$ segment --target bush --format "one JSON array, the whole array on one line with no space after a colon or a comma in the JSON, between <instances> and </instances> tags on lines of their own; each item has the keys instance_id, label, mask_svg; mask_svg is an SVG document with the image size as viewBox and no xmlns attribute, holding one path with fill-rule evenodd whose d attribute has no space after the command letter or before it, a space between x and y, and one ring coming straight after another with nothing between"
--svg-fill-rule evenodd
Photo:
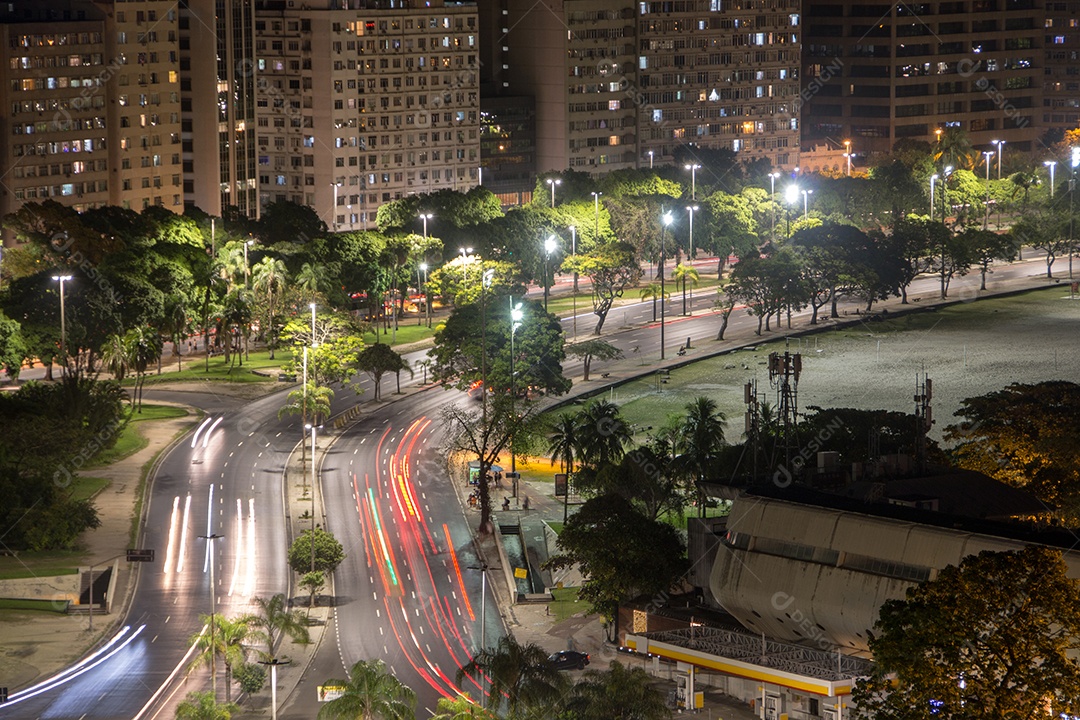
<instances>
[{"instance_id":1,"label":"bush","mask_svg":"<svg viewBox=\"0 0 1080 720\"><path fill-rule=\"evenodd\" d=\"M233 669L232 674L234 680L238 685L242 691L250 695L257 693L262 690L266 681L267 671L262 665L255 663L246 663L238 666Z\"/></svg>"},{"instance_id":2,"label":"bush","mask_svg":"<svg viewBox=\"0 0 1080 720\"><path fill-rule=\"evenodd\" d=\"M315 543L315 555L314 570L318 572L332 573L345 557L342 545L334 536L320 527L316 527L314 531ZM302 574L310 572L312 568L311 552L312 530L306 530L297 538L289 549L288 558L289 565L293 571Z\"/></svg>"}]
</instances>

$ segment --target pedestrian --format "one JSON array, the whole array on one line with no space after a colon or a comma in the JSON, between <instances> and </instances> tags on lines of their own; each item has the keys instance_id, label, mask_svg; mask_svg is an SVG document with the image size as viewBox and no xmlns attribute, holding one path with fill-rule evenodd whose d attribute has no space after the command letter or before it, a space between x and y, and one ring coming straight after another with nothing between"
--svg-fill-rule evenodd
<instances>
[{"instance_id":1,"label":"pedestrian","mask_svg":"<svg viewBox=\"0 0 1080 720\"><path fill-rule=\"evenodd\" d=\"M502 505L502 509L505 511L509 511L510 509L510 501L509 497L504 497L504 500Z\"/></svg>"},{"instance_id":2,"label":"pedestrian","mask_svg":"<svg viewBox=\"0 0 1080 720\"><path fill-rule=\"evenodd\" d=\"M530 507L530 501L528 496L524 496L522 504L522 508L527 511Z\"/></svg>"}]
</instances>

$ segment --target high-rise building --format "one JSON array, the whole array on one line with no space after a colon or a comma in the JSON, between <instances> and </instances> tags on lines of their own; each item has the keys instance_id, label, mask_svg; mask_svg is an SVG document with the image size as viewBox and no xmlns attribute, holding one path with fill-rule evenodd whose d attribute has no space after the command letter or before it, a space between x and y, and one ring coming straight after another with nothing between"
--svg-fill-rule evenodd
<instances>
[{"instance_id":1,"label":"high-rise building","mask_svg":"<svg viewBox=\"0 0 1080 720\"><path fill-rule=\"evenodd\" d=\"M547 0L541 3L509 0L505 45L510 92L536 97L537 163L539 172L568 169L596 172L670 162L676 147L693 144L703 148L731 150L746 159L767 158L777 165L795 165L799 145L798 102L801 37L799 0L744 0L721 4L719 0L636 2L628 0Z\"/></svg>"},{"instance_id":2,"label":"high-rise building","mask_svg":"<svg viewBox=\"0 0 1080 720\"><path fill-rule=\"evenodd\" d=\"M1043 127L1061 130L1080 128L1080 2L1073 0L1065 2L1045 0L1045 74L1043 78L1043 113L1041 118Z\"/></svg>"},{"instance_id":3,"label":"high-rise building","mask_svg":"<svg viewBox=\"0 0 1080 720\"><path fill-rule=\"evenodd\" d=\"M0 195L0 214L14 211L24 203L51 199L83 209L110 204L140 210L154 204L181 212L179 97L177 15L174 3L163 0L138 0L94 3L56 0L27 6L0 5L0 42L8 80L0 89L0 100L7 111L0 119L0 163L6 170Z\"/></svg>"},{"instance_id":4,"label":"high-rise building","mask_svg":"<svg viewBox=\"0 0 1080 720\"><path fill-rule=\"evenodd\" d=\"M1040 132L1035 124L1042 103L1043 65L1043 0L931 0L914 4L853 3L846 0L806 0L804 11L808 20L805 37L802 121L806 140L828 139L837 144L851 139L853 152L888 152L898 140L907 138L935 142L939 130L962 128L976 147L991 147L994 140L1005 141L1011 150L1031 151Z\"/></svg>"},{"instance_id":5,"label":"high-rise building","mask_svg":"<svg viewBox=\"0 0 1080 720\"><path fill-rule=\"evenodd\" d=\"M180 7L183 139L183 174L185 203L215 215L222 215L228 207L242 216L257 218L261 209L258 201L255 109L258 66L255 50L255 0L183 0Z\"/></svg>"},{"instance_id":6,"label":"high-rise building","mask_svg":"<svg viewBox=\"0 0 1080 720\"><path fill-rule=\"evenodd\" d=\"M392 0L363 0L344 3L333 0L312 0L306 4L270 1L260 2L257 15L258 99L256 112L259 132L258 171L261 203L297 199L313 207L331 228L340 230L373 228L378 206L409 194L468 189L477 184L480 159L479 46L476 5L432 0L417 8Z\"/></svg>"}]
</instances>

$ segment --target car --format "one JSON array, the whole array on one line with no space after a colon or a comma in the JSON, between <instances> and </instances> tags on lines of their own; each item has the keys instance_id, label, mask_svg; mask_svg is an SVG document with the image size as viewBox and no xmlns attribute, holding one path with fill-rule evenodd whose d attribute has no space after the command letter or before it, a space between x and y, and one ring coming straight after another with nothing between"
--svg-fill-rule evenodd
<instances>
[{"instance_id":1,"label":"car","mask_svg":"<svg viewBox=\"0 0 1080 720\"><path fill-rule=\"evenodd\" d=\"M583 670L590 662L590 656L586 653L575 651L560 651L549 656L548 660L556 670Z\"/></svg>"}]
</instances>

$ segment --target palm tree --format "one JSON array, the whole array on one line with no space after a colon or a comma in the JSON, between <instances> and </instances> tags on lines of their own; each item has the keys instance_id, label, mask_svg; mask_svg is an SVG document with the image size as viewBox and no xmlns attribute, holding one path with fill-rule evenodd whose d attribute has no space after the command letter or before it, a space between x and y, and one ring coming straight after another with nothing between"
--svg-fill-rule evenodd
<instances>
[{"instance_id":1,"label":"palm tree","mask_svg":"<svg viewBox=\"0 0 1080 720\"><path fill-rule=\"evenodd\" d=\"M313 300L325 289L326 283L326 271L322 266L310 263L304 263L295 277L295 284L299 289L303 291Z\"/></svg>"},{"instance_id":2,"label":"palm tree","mask_svg":"<svg viewBox=\"0 0 1080 720\"><path fill-rule=\"evenodd\" d=\"M133 397L133 404L136 408L136 412L141 412L142 391L147 368L159 358L163 349L160 335L148 327L140 326L128 331L124 337L124 345L127 351L128 367L136 372L136 380Z\"/></svg>"},{"instance_id":3,"label":"palm tree","mask_svg":"<svg viewBox=\"0 0 1080 720\"><path fill-rule=\"evenodd\" d=\"M653 317L651 321L656 322L657 318L657 300L660 299L666 300L670 297L670 293L666 292L661 293L661 283L654 282L647 285L641 289L640 294L642 301L652 298L652 313Z\"/></svg>"},{"instance_id":4,"label":"palm tree","mask_svg":"<svg viewBox=\"0 0 1080 720\"><path fill-rule=\"evenodd\" d=\"M158 331L173 343L173 355L178 361L178 371L182 368L180 357L180 338L186 331L188 323L187 316L187 301L185 297L177 292L166 297L161 317L158 323Z\"/></svg>"},{"instance_id":5,"label":"palm tree","mask_svg":"<svg viewBox=\"0 0 1080 720\"><path fill-rule=\"evenodd\" d=\"M700 396L685 406L686 414L682 427L682 451L677 463L694 476L698 486L699 512L704 517L704 496L701 484L711 468L715 463L720 450L725 444L724 434L727 418L717 408L716 402L709 397Z\"/></svg>"},{"instance_id":6,"label":"palm tree","mask_svg":"<svg viewBox=\"0 0 1080 720\"><path fill-rule=\"evenodd\" d=\"M977 155L973 150L970 139L966 132L959 128L953 127L945 130L938 139L934 157L935 162L940 166L952 165L956 168L972 170Z\"/></svg>"},{"instance_id":7,"label":"palm tree","mask_svg":"<svg viewBox=\"0 0 1080 720\"><path fill-rule=\"evenodd\" d=\"M193 692L188 694L185 699L177 705L175 716L178 720L230 720L233 712L239 712L239 707L234 703L218 704L210 691L205 692Z\"/></svg>"},{"instance_id":8,"label":"palm tree","mask_svg":"<svg viewBox=\"0 0 1080 720\"><path fill-rule=\"evenodd\" d=\"M622 419L617 405L609 401L601 400L594 400L583 409L577 417L578 422L577 435L580 444L581 452L578 459L596 470L606 464L619 462L632 438L630 429Z\"/></svg>"},{"instance_id":9,"label":"palm tree","mask_svg":"<svg viewBox=\"0 0 1080 720\"><path fill-rule=\"evenodd\" d=\"M567 485L564 496L564 523L567 519L568 511L569 479L573 472L575 458L582 454L581 444L578 434L578 418L568 412L559 415L551 427L548 437L549 442L548 451L551 456L552 466L557 460L561 462L563 471L567 476Z\"/></svg>"},{"instance_id":10,"label":"palm tree","mask_svg":"<svg viewBox=\"0 0 1080 720\"><path fill-rule=\"evenodd\" d=\"M128 372L129 366L129 357L123 334L115 333L107 338L105 343L101 349L102 366L109 371L117 381L122 381ZM130 402L134 403L133 395Z\"/></svg>"},{"instance_id":11,"label":"palm tree","mask_svg":"<svg viewBox=\"0 0 1080 720\"><path fill-rule=\"evenodd\" d=\"M188 666L187 674L204 665L209 665L212 673L216 672L216 662L219 657L223 660L225 671L226 702L231 702L232 669L244 663L245 659L244 642L252 636L251 627L246 618L231 619L215 616L213 633L201 632L192 637L190 643L195 644L198 653ZM208 626L213 619L208 615L202 615L199 620Z\"/></svg>"},{"instance_id":12,"label":"palm tree","mask_svg":"<svg viewBox=\"0 0 1080 720\"><path fill-rule=\"evenodd\" d=\"M1021 205L1022 211L1026 211L1029 203L1030 193L1032 189L1041 185L1041 178L1036 170L1018 171L1009 176L1008 180L1014 187L1011 197L1015 199L1017 195L1021 195Z\"/></svg>"},{"instance_id":13,"label":"palm tree","mask_svg":"<svg viewBox=\"0 0 1080 720\"><path fill-rule=\"evenodd\" d=\"M403 684L389 672L381 660L361 661L352 665L349 680L334 679L325 681L322 685L343 688L343 694L336 699L328 702L318 711L318 719L365 720L414 720L415 715L416 697L414 691Z\"/></svg>"},{"instance_id":14,"label":"palm tree","mask_svg":"<svg viewBox=\"0 0 1080 720\"><path fill-rule=\"evenodd\" d=\"M505 696L509 718L520 718L532 708L549 707L564 694L568 681L548 660L548 653L541 647L533 643L522 645L511 635L502 636L494 648L480 650L469 663L457 671L456 682L460 685L464 677L477 678L486 677L490 683L486 703L487 709L495 711L500 707Z\"/></svg>"},{"instance_id":15,"label":"palm tree","mask_svg":"<svg viewBox=\"0 0 1080 720\"><path fill-rule=\"evenodd\" d=\"M289 610L285 594L279 593L270 598L255 598L256 612L243 618L244 622L253 630L253 636L262 639L268 648L264 658L272 661L276 656L277 648L282 636L286 635L296 642L302 644L311 642L304 615L297 610Z\"/></svg>"},{"instance_id":16,"label":"palm tree","mask_svg":"<svg viewBox=\"0 0 1080 720\"><path fill-rule=\"evenodd\" d=\"M686 316L687 310L687 282L689 281L692 288L698 287L700 278L700 274L698 270L691 266L680 263L676 267L673 272L673 278L677 284L681 279L682 287L682 314Z\"/></svg>"},{"instance_id":17,"label":"palm tree","mask_svg":"<svg viewBox=\"0 0 1080 720\"><path fill-rule=\"evenodd\" d=\"M270 353L269 358L274 360L274 353L276 345L276 329L274 325L275 298L282 290L284 285L288 278L285 264L279 259L268 256L254 266L252 281L254 290L265 293L268 301L268 321L265 334Z\"/></svg>"},{"instance_id":18,"label":"palm tree","mask_svg":"<svg viewBox=\"0 0 1080 720\"><path fill-rule=\"evenodd\" d=\"M664 696L653 684L654 678L641 668L628 668L613 660L608 671L588 670L574 687L567 704L570 715L581 720L665 720L672 717Z\"/></svg>"},{"instance_id":19,"label":"palm tree","mask_svg":"<svg viewBox=\"0 0 1080 720\"><path fill-rule=\"evenodd\" d=\"M243 281L245 275L244 244L234 241L228 243L219 251L216 266L220 278L226 282L226 286L229 292L236 289L238 276Z\"/></svg>"}]
</instances>

